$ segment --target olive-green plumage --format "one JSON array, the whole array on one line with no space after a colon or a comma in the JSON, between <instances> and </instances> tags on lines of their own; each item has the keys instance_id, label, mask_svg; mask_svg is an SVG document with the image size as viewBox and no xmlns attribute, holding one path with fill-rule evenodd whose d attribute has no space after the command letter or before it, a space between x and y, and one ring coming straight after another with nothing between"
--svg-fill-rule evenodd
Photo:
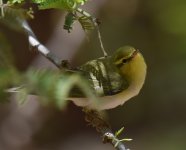
<instances>
[{"instance_id":1,"label":"olive-green plumage","mask_svg":"<svg viewBox=\"0 0 186 150\"><path fill-rule=\"evenodd\" d=\"M101 58L94 60L88 62L80 67L78 68L81 70L82 70L91 83L92 86L95 91L95 93L99 96L113 95L118 93L127 88L128 87L128 83L127 80L124 79L120 73L119 70L116 65L114 65L111 59L112 59L111 57L107 57L105 58Z\"/></svg>"},{"instance_id":2,"label":"olive-green plumage","mask_svg":"<svg viewBox=\"0 0 186 150\"><path fill-rule=\"evenodd\" d=\"M100 101L99 105L97 109L110 109L122 104L129 99L138 94L144 82L146 74L146 64L140 52L132 47L128 46L124 46L115 51L112 56L104 57L94 60L89 61L83 65L78 68L84 77L88 79L92 88L96 95L100 96ZM76 105L81 106L86 106L93 107L88 102L84 100L83 95L79 94L77 95L75 94L79 92L72 92L71 99Z\"/></svg>"}]
</instances>

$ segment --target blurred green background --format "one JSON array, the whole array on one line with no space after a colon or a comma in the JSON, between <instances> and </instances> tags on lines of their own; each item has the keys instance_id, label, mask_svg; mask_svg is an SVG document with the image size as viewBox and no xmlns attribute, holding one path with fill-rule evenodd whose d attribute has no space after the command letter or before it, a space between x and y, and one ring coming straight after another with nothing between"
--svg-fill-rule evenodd
<instances>
[{"instance_id":1,"label":"blurred green background","mask_svg":"<svg viewBox=\"0 0 186 150\"><path fill-rule=\"evenodd\" d=\"M148 67L147 76L145 84L139 95L124 104L123 106L107 111L109 120L114 130L117 130L124 126L126 130L122 136L132 138L133 142L127 142L126 145L132 150L186 150L186 0L119 0L115 1L111 0L106 0L104 5L100 9L97 16L101 21L100 29L105 47L110 54L119 47L125 45L130 45L140 50L144 56ZM48 114L38 131L32 135L31 144L27 144L24 148L32 150L70 150L85 149L82 145L93 135L98 137L97 141L101 142L98 135L94 129L86 125L81 109L69 103L68 109L61 111L49 107L41 108L41 112ZM102 56L96 32L92 32L89 36L89 42L85 38L84 42L76 52L72 59L72 65L77 66L89 60ZM41 41L46 42L50 37L56 22L55 17L57 13L58 17L60 12L50 11L36 13L36 19L31 21L31 25ZM17 50L16 54L18 54L17 65L20 69L25 70L35 55L23 51L27 48L27 43L24 35L21 41L13 42ZM111 149L113 147L106 146L101 148L96 146L97 142L94 147L88 148L98 150ZM58 145L69 143L73 145L73 141L78 142L72 147L61 147ZM80 134L88 136L78 139ZM11 108L3 108L4 112ZM25 47L20 50L20 45ZM92 0L89 4L96 2ZM20 54L22 55L26 54L20 58ZM46 22L41 24L38 22ZM7 31L11 36L11 32Z\"/></svg>"},{"instance_id":2,"label":"blurred green background","mask_svg":"<svg viewBox=\"0 0 186 150\"><path fill-rule=\"evenodd\" d=\"M124 106L108 111L111 124L116 129L123 125L126 127L127 135L131 137L135 140L126 144L132 149L137 150L163 150L167 149L172 150L185 150L186 148L186 96L186 0L119 0L117 1L109 0L100 11L101 30L106 49L108 49L110 53L122 45L131 45L139 49L143 54L146 60L148 66L147 77L144 87L139 95L126 103ZM89 54L89 60L92 56L97 57L101 55L96 53L99 48L96 40L96 35L91 38L91 42L83 46L82 47L75 58L75 62L79 62L79 58L83 52Z\"/></svg>"}]
</instances>

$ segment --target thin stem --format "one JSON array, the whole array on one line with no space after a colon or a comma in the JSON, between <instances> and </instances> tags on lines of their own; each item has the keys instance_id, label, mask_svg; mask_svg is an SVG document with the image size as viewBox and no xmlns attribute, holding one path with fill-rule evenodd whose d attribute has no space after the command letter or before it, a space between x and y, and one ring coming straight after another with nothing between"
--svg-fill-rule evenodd
<instances>
[{"instance_id":1,"label":"thin stem","mask_svg":"<svg viewBox=\"0 0 186 150\"><path fill-rule=\"evenodd\" d=\"M105 49L102 41L101 34L99 28L99 26L96 20L97 20L97 19L93 17L88 13L80 8L77 8L77 12L78 12L83 15L87 17L87 18L91 18L90 19L94 25L97 31L98 37L100 43L101 49L103 53L104 57L107 57L108 55Z\"/></svg>"},{"instance_id":2,"label":"thin stem","mask_svg":"<svg viewBox=\"0 0 186 150\"><path fill-rule=\"evenodd\" d=\"M104 55L104 57L107 57L108 55L103 45L101 34L99 28L99 26L97 25L95 26L97 31L98 37L102 51ZM97 24L97 23L96 22L96 24Z\"/></svg>"}]
</instances>

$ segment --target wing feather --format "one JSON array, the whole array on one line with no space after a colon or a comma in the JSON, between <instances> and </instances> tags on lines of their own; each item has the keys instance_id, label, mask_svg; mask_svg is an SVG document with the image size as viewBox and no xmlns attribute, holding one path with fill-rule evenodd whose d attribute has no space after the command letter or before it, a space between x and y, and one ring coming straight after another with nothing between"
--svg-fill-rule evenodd
<instances>
[{"instance_id":1,"label":"wing feather","mask_svg":"<svg viewBox=\"0 0 186 150\"><path fill-rule=\"evenodd\" d=\"M90 86L95 94L99 96L103 96L114 95L128 88L128 83L125 79L119 72L116 67L112 65L110 60L107 60L111 58L103 58L105 59L100 58L100 59L90 61L79 67L77 70L83 77L83 78L87 79L90 85ZM70 96L77 97L84 97L84 94L76 87L74 87Z\"/></svg>"}]
</instances>

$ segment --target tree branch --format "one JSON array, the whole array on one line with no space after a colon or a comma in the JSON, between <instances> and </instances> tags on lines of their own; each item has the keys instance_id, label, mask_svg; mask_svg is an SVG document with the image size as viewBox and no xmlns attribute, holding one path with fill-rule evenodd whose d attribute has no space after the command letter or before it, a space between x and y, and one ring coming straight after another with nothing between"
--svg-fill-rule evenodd
<instances>
[{"instance_id":1,"label":"tree branch","mask_svg":"<svg viewBox=\"0 0 186 150\"><path fill-rule=\"evenodd\" d=\"M96 29L98 36L99 41L101 48L101 49L103 53L104 57L107 57L108 55L104 47L102 40L101 34L99 29L99 25L97 20L98 19L92 16L88 13L80 8L77 8L77 12L78 12L83 15L90 19Z\"/></svg>"},{"instance_id":2,"label":"tree branch","mask_svg":"<svg viewBox=\"0 0 186 150\"><path fill-rule=\"evenodd\" d=\"M121 140L118 139L115 134L112 133L111 128L108 122L106 122L103 116L102 114L101 116L101 112L99 112L96 110L92 110L85 108L84 107L83 112L85 112L85 119L92 127L96 128L97 131L102 134L103 139L103 143L109 143L113 145L116 150L127 150L124 145L121 141Z\"/></svg>"},{"instance_id":3,"label":"tree branch","mask_svg":"<svg viewBox=\"0 0 186 150\"><path fill-rule=\"evenodd\" d=\"M42 55L45 57L55 65L59 68L61 69L63 67L62 65L62 61L56 56L46 47L38 40L37 39L34 33L28 24L25 20L19 20L19 21L21 25L28 37L29 44L34 48Z\"/></svg>"}]
</instances>

